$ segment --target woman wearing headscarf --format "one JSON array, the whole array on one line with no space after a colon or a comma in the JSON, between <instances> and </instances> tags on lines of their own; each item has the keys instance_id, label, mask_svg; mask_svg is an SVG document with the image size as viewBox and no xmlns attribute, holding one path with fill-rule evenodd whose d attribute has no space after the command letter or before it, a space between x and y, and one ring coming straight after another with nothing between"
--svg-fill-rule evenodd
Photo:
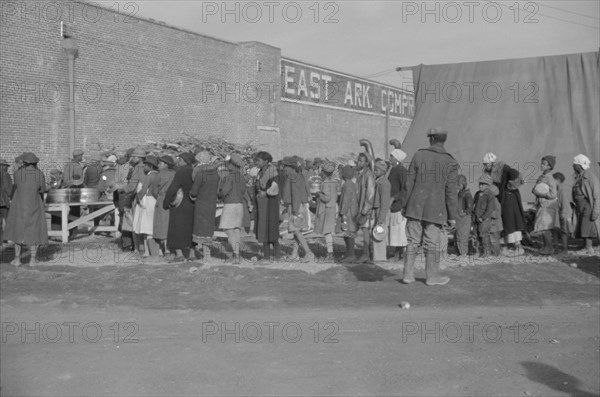
<instances>
[{"instance_id":1,"label":"woman wearing headscarf","mask_svg":"<svg viewBox=\"0 0 600 397\"><path fill-rule=\"evenodd\" d=\"M190 197L194 202L194 219L192 241L196 246L195 251L197 259L202 251L202 256L205 261L210 257L210 245L212 241L215 229L215 221L217 202L217 196L219 185L219 172L216 166L211 163L212 157L208 151L202 151L197 154L195 159L199 164L194 168L192 177L193 183L190 193Z\"/></svg>"},{"instance_id":2,"label":"woman wearing headscarf","mask_svg":"<svg viewBox=\"0 0 600 397\"><path fill-rule=\"evenodd\" d=\"M490 176L494 184L498 189L499 193L497 197L501 207L501 214L504 231L504 239L506 244L514 248L514 255L522 255L525 253L521 245L523 237L523 233L526 229L525 217L519 188L523 185L523 181L520 175L519 171L498 160L494 153L486 153L483 159L484 173ZM506 249L502 250L504 254L510 254Z\"/></svg>"},{"instance_id":3,"label":"woman wearing headscarf","mask_svg":"<svg viewBox=\"0 0 600 397\"><path fill-rule=\"evenodd\" d=\"M575 230L576 237L585 239L585 248L588 254L595 254L592 244L592 238L600 236L600 183L597 177L589 171L590 165L590 161L584 154L579 154L574 158L573 165L575 182L573 186L573 200L575 203L575 210L577 217L577 224Z\"/></svg>"},{"instance_id":4,"label":"woman wearing headscarf","mask_svg":"<svg viewBox=\"0 0 600 397\"><path fill-rule=\"evenodd\" d=\"M168 155L164 155L158 159L158 175L150 188L152 196L156 198L156 202L153 223L153 237L159 246L159 255L163 255L167 252L164 242L167 238L169 225L169 217L170 211L162 207L165 199L166 193L175 175L173 168L175 163L172 157Z\"/></svg>"},{"instance_id":5,"label":"woman wearing headscarf","mask_svg":"<svg viewBox=\"0 0 600 397\"><path fill-rule=\"evenodd\" d=\"M375 225L381 227L385 230L388 228L389 220L389 215L391 195L391 185L388 176L388 165L384 160L380 159L375 162L374 172L376 189L373 207L375 211ZM374 238L373 241L373 259L374 263L387 261L387 238L385 238L380 241Z\"/></svg>"},{"instance_id":6,"label":"woman wearing headscarf","mask_svg":"<svg viewBox=\"0 0 600 397\"><path fill-rule=\"evenodd\" d=\"M43 201L43 195L46 189L45 177L42 171L37 166L39 159L32 152L27 152L22 155L23 166L17 170L14 176L14 182L11 197L11 205L7 217L5 239L15 243L15 257L11 264L18 267L21 263L22 246L27 245L31 247L31 261L35 260L36 246L48 244L48 234L45 216L45 207Z\"/></svg>"},{"instance_id":7,"label":"woman wearing headscarf","mask_svg":"<svg viewBox=\"0 0 600 397\"><path fill-rule=\"evenodd\" d=\"M388 245L396 248L398 255L398 260L402 260L403 249L408 245L406 234L406 219L402 214L402 208L405 206L407 197L406 185L407 177L407 170L402 163L407 156L405 152L400 149L394 149L390 155L390 161L392 166L388 177L391 187L391 196L390 217L388 241Z\"/></svg>"},{"instance_id":8,"label":"woman wearing headscarf","mask_svg":"<svg viewBox=\"0 0 600 397\"><path fill-rule=\"evenodd\" d=\"M170 209L169 220L169 226L167 236L167 246L171 252L175 252L175 258L171 261L176 262L183 262L185 259L183 251L189 251L192 245L192 235L194 224L194 205L190 198L190 192L193 183L192 179L193 165L195 159L193 154L186 152L179 154L177 159L178 165L173 179L166 192L163 204L163 209ZM179 204L175 203L176 197ZM177 192L181 189L181 193Z\"/></svg>"},{"instance_id":9,"label":"woman wearing headscarf","mask_svg":"<svg viewBox=\"0 0 600 397\"><path fill-rule=\"evenodd\" d=\"M557 185L551 171L554 169L556 162L556 157L551 155L547 155L542 158L540 167L542 171L542 175L537 180L532 192L536 197L536 202L537 210L536 214L534 232L542 234L544 246L540 252L543 255L550 255L554 253L552 231L560 228L559 213L557 194Z\"/></svg>"},{"instance_id":10,"label":"woman wearing headscarf","mask_svg":"<svg viewBox=\"0 0 600 397\"><path fill-rule=\"evenodd\" d=\"M218 192L218 198L222 200L224 204L220 220L219 228L225 231L233 251L232 264L240 264L241 229L243 225L244 215L244 197L246 185L245 180L242 174L243 160L239 154L234 153L228 156L226 165L228 171L219 185Z\"/></svg>"},{"instance_id":11,"label":"woman wearing headscarf","mask_svg":"<svg viewBox=\"0 0 600 397\"><path fill-rule=\"evenodd\" d=\"M254 207L255 225L255 232L258 242L263 244L263 263L268 262L271 256L271 246L272 244L275 260L280 260L281 254L279 240L279 200L280 196L279 187L276 181L278 176L277 168L272 164L273 158L268 152L260 151L255 156L255 161L259 171L255 183L255 203Z\"/></svg>"},{"instance_id":12,"label":"woman wearing headscarf","mask_svg":"<svg viewBox=\"0 0 600 397\"><path fill-rule=\"evenodd\" d=\"M5 228L6 219L10 205L10 198L12 194L13 184L11 176L8 171L10 165L7 160L0 159L0 246L2 246L4 241L3 235L3 231Z\"/></svg>"}]
</instances>

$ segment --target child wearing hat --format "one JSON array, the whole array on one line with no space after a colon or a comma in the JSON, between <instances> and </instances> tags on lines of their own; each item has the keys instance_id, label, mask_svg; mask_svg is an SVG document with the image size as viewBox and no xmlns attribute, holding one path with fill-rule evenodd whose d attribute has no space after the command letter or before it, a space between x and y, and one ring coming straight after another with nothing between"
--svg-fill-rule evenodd
<instances>
[{"instance_id":1,"label":"child wearing hat","mask_svg":"<svg viewBox=\"0 0 600 397\"><path fill-rule=\"evenodd\" d=\"M331 162L327 162L322 165L322 174L324 179L321 185L321 190L316 194L317 202L317 206L316 217L314 227L314 233L325 236L327 251L327 255L324 261L326 263L331 263L335 262L334 255L333 235L335 229L337 214L338 182L332 177L336 168L335 164Z\"/></svg>"},{"instance_id":2,"label":"child wearing hat","mask_svg":"<svg viewBox=\"0 0 600 397\"><path fill-rule=\"evenodd\" d=\"M467 186L467 176L460 174L457 181L459 190L458 195L458 215L456 225L455 240L459 256L467 256L469 248L469 237L472 223L471 223L473 204L473 199L470 191Z\"/></svg>"},{"instance_id":3,"label":"child wearing hat","mask_svg":"<svg viewBox=\"0 0 600 397\"><path fill-rule=\"evenodd\" d=\"M551 173L556 163L556 157L551 155L542 156L541 165L542 174L537 180L532 192L536 197L536 204L537 208L534 229L534 233L542 234L544 246L539 253L543 255L550 255L554 253L552 231L560 228L556 182Z\"/></svg>"},{"instance_id":4,"label":"child wearing hat","mask_svg":"<svg viewBox=\"0 0 600 397\"><path fill-rule=\"evenodd\" d=\"M483 255L480 257L487 257L491 255L495 256L499 256L501 252L500 239L500 233L503 229L502 224L500 203L496 197L499 192L497 187L493 183L490 175L484 175L479 180L479 192L474 207L474 213L478 229L478 233L482 241L483 249Z\"/></svg>"},{"instance_id":5,"label":"child wearing hat","mask_svg":"<svg viewBox=\"0 0 600 397\"><path fill-rule=\"evenodd\" d=\"M134 238L135 247L135 251L139 253L139 245L143 244L144 248L144 256L158 255L158 247L152 238L153 234L153 222L156 203L156 199L152 194L150 187L154 184L158 174L158 159L154 156L148 156L143 160L145 176L138 185L133 215L133 228L134 236L138 236L138 242Z\"/></svg>"},{"instance_id":6,"label":"child wearing hat","mask_svg":"<svg viewBox=\"0 0 600 397\"><path fill-rule=\"evenodd\" d=\"M558 205L560 226L558 233L562 242L563 248L562 253L568 253L568 237L573 235L573 220L572 222L573 212L571 198L571 191L564 186L565 175L559 172L553 173L553 178L556 180L557 188Z\"/></svg>"}]
</instances>

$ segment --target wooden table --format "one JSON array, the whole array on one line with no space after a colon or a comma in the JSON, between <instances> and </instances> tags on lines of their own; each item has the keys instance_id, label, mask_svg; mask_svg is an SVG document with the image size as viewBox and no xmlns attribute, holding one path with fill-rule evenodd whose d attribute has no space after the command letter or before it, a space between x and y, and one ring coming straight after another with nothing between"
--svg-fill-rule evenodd
<instances>
[{"instance_id":1,"label":"wooden table","mask_svg":"<svg viewBox=\"0 0 600 397\"><path fill-rule=\"evenodd\" d=\"M119 214L112 201L96 201L98 202L80 203L62 203L46 204L46 212L61 212L61 230L51 230L51 227L48 228L48 236L56 236L61 237L63 243L68 243L70 230L113 211L114 213L113 224L109 226L96 226L91 229L92 232L96 231L103 232L111 232L115 233L115 237L118 237ZM96 210L78 218L69 214L70 208L75 206L86 207L97 207Z\"/></svg>"}]
</instances>

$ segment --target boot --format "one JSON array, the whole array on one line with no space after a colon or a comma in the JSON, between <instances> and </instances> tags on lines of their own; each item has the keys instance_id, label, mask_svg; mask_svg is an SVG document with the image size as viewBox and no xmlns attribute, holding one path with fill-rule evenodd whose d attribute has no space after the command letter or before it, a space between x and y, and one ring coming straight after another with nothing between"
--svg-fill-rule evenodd
<instances>
[{"instance_id":1,"label":"boot","mask_svg":"<svg viewBox=\"0 0 600 397\"><path fill-rule=\"evenodd\" d=\"M485 258L490 256L491 254L491 240L489 235L485 233L482 237L482 242L483 254L479 257L481 258Z\"/></svg>"},{"instance_id":2,"label":"boot","mask_svg":"<svg viewBox=\"0 0 600 397\"><path fill-rule=\"evenodd\" d=\"M352 263L356 261L355 248L355 242L354 238L349 237L345 237L344 239L346 247L346 253L343 258L342 263Z\"/></svg>"},{"instance_id":3,"label":"boot","mask_svg":"<svg viewBox=\"0 0 600 397\"><path fill-rule=\"evenodd\" d=\"M426 284L429 286L440 285L444 285L448 283L451 278L443 276L438 276L439 266L439 257L437 252L426 252Z\"/></svg>"},{"instance_id":4,"label":"boot","mask_svg":"<svg viewBox=\"0 0 600 397\"><path fill-rule=\"evenodd\" d=\"M409 284L415 281L414 274L414 264L416 259L417 253L417 247L407 247L404 257L404 269L402 283Z\"/></svg>"}]
</instances>

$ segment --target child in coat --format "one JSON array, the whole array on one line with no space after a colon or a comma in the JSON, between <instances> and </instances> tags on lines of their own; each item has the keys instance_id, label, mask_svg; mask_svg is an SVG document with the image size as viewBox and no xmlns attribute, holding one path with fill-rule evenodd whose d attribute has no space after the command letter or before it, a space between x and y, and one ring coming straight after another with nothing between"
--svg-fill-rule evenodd
<instances>
[{"instance_id":1,"label":"child in coat","mask_svg":"<svg viewBox=\"0 0 600 397\"><path fill-rule=\"evenodd\" d=\"M495 256L499 256L501 252L500 241L500 233L503 229L502 224L500 203L496 197L499 192L497 187L494 185L490 176L485 175L479 179L479 187L480 193L477 199L474 211L478 227L478 232L481 238L483 247L483 253L482 257L486 257L491 255Z\"/></svg>"},{"instance_id":2,"label":"child in coat","mask_svg":"<svg viewBox=\"0 0 600 397\"><path fill-rule=\"evenodd\" d=\"M459 255L464 256L468 255L469 247L469 237L471 229L471 221L473 205L473 199L470 191L467 187L467 180L465 175L459 175L457 182L459 191L458 196L458 217L456 221L456 225L455 240Z\"/></svg>"},{"instance_id":3,"label":"child in coat","mask_svg":"<svg viewBox=\"0 0 600 397\"><path fill-rule=\"evenodd\" d=\"M568 237L573 234L574 230L572 219L573 215L571 192L571 189L564 187L565 176L562 173L558 172L553 174L553 177L556 181L559 212L560 228L559 232L561 239L563 248L562 253L568 253Z\"/></svg>"}]
</instances>

